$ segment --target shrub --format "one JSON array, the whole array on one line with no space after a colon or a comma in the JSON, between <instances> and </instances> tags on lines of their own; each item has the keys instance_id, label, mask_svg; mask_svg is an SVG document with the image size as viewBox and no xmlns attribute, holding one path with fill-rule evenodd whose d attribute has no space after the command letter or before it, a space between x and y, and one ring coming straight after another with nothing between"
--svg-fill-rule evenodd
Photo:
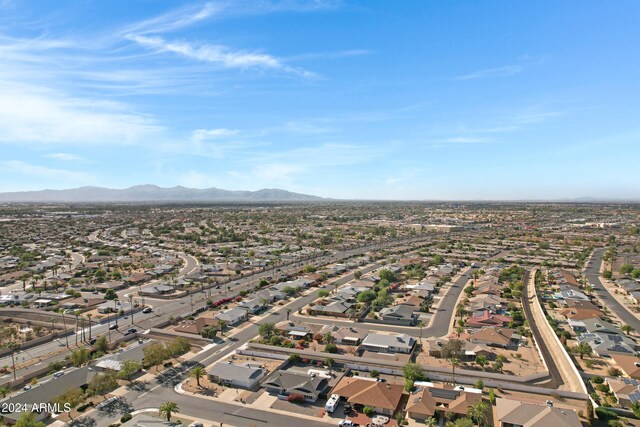
<instances>
[{"instance_id":1,"label":"shrub","mask_svg":"<svg viewBox=\"0 0 640 427\"><path fill-rule=\"evenodd\" d=\"M371 417L372 414L373 416L374 410L374 409L368 406L365 406L362 411L367 417Z\"/></svg>"},{"instance_id":2,"label":"shrub","mask_svg":"<svg viewBox=\"0 0 640 427\"><path fill-rule=\"evenodd\" d=\"M380 374L380 372L376 370L371 370L370 372L370 376L373 378L378 378Z\"/></svg>"},{"instance_id":3,"label":"shrub","mask_svg":"<svg viewBox=\"0 0 640 427\"><path fill-rule=\"evenodd\" d=\"M300 355L296 354L291 354L288 359L290 363L296 363L300 361L301 359Z\"/></svg>"},{"instance_id":4,"label":"shrub","mask_svg":"<svg viewBox=\"0 0 640 427\"><path fill-rule=\"evenodd\" d=\"M303 403L305 400L304 396L301 394L296 393L292 393L287 397L287 401L293 403Z\"/></svg>"},{"instance_id":5,"label":"shrub","mask_svg":"<svg viewBox=\"0 0 640 427\"><path fill-rule=\"evenodd\" d=\"M591 378L591 382L595 384L602 384L604 382L604 378L603 378L599 376L594 376L592 377Z\"/></svg>"},{"instance_id":6,"label":"shrub","mask_svg":"<svg viewBox=\"0 0 640 427\"><path fill-rule=\"evenodd\" d=\"M597 407L595 410L596 416L601 420L613 420L618 418L618 415L613 411L604 407Z\"/></svg>"},{"instance_id":7,"label":"shrub","mask_svg":"<svg viewBox=\"0 0 640 427\"><path fill-rule=\"evenodd\" d=\"M331 343L326 345L324 351L330 353L337 353L338 351L338 347L333 343Z\"/></svg>"},{"instance_id":8,"label":"shrub","mask_svg":"<svg viewBox=\"0 0 640 427\"><path fill-rule=\"evenodd\" d=\"M124 423L132 419L132 414L130 413L126 413L128 414L123 415L120 420L121 423Z\"/></svg>"},{"instance_id":9,"label":"shrub","mask_svg":"<svg viewBox=\"0 0 640 427\"><path fill-rule=\"evenodd\" d=\"M605 393L607 393L609 390L609 386L606 384L597 384L595 388L599 391Z\"/></svg>"}]
</instances>

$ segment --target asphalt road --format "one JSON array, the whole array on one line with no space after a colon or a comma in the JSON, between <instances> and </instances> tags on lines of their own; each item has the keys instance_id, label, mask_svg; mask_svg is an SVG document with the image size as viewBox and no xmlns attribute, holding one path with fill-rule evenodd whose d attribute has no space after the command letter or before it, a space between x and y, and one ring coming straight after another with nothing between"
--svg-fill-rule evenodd
<instances>
[{"instance_id":1,"label":"asphalt road","mask_svg":"<svg viewBox=\"0 0 640 427\"><path fill-rule=\"evenodd\" d=\"M594 290L595 295L601 300L603 305L615 313L624 323L630 325L636 331L640 331L640 320L615 298L609 292L604 286L601 281L599 272L605 250L604 248L597 248L594 252L585 269L584 273Z\"/></svg>"}]
</instances>

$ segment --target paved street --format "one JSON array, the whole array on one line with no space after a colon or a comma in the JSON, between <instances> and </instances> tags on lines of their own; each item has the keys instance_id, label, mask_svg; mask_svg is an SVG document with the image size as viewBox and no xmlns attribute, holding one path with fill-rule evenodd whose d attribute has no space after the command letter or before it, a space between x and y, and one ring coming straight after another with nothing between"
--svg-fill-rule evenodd
<instances>
[{"instance_id":1,"label":"paved street","mask_svg":"<svg viewBox=\"0 0 640 427\"><path fill-rule=\"evenodd\" d=\"M600 269L605 248L597 248L594 252L585 269L584 272L589 282L594 287L594 292L602 302L604 306L608 308L618 316L624 323L629 325L636 331L640 331L640 320L615 298L609 292L602 283L600 279Z\"/></svg>"}]
</instances>

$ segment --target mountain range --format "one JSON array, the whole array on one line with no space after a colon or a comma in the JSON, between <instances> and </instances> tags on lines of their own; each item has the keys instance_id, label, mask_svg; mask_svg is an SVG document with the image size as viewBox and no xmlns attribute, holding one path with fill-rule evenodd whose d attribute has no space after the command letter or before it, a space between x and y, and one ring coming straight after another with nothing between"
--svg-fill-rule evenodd
<instances>
[{"instance_id":1,"label":"mountain range","mask_svg":"<svg viewBox=\"0 0 640 427\"><path fill-rule=\"evenodd\" d=\"M122 189L116 189L87 186L78 188L61 190L48 190L0 193L0 202L25 202L48 203L63 202L67 203L108 202L243 202L286 201L313 201L324 200L320 197L292 192L280 189L263 189L256 191L234 191L215 188L197 189L178 186L165 188L154 185L140 185Z\"/></svg>"}]
</instances>

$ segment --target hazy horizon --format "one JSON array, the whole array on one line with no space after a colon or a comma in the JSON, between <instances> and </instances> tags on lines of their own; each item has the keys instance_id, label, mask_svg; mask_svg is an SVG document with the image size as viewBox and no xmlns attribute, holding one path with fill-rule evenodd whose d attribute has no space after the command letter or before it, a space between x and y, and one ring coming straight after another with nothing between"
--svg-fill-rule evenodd
<instances>
[{"instance_id":1,"label":"hazy horizon","mask_svg":"<svg viewBox=\"0 0 640 427\"><path fill-rule=\"evenodd\" d=\"M640 3L627 1L610 4L590 2L424 2L288 1L98 2L0 2L0 193L91 186L122 188L145 184L254 191L268 187L329 198L354 200L533 201L591 198L605 200L640 200L640 180L634 166L640 161L638 55L633 55L640 32L635 18L640 14Z\"/></svg>"}]
</instances>

